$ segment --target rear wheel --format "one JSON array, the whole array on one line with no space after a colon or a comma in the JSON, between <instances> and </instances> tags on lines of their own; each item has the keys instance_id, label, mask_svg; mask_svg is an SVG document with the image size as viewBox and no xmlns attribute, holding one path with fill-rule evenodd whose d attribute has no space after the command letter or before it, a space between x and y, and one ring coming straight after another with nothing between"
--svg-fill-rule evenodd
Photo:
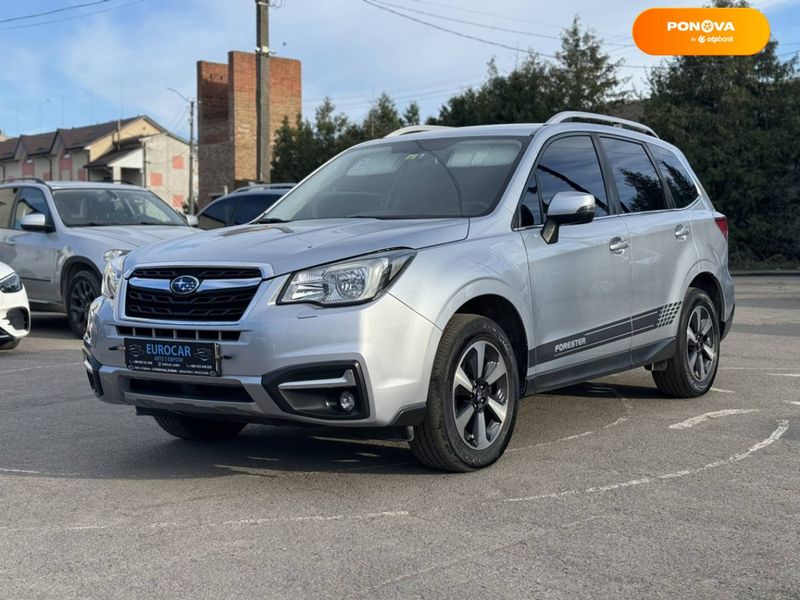
<instances>
[{"instance_id":1,"label":"rear wheel","mask_svg":"<svg viewBox=\"0 0 800 600\"><path fill-rule=\"evenodd\" d=\"M158 415L153 417L160 427L173 436L183 439L197 441L203 441L223 439L236 436L246 425L245 423L196 418L180 415Z\"/></svg>"},{"instance_id":2,"label":"rear wheel","mask_svg":"<svg viewBox=\"0 0 800 600\"><path fill-rule=\"evenodd\" d=\"M490 465L502 455L511 437L515 421L519 388L517 369L511 344L505 332L492 320L476 315L459 314L453 317L444 332L435 359L429 388L426 417L422 424L415 427L411 449L420 461L433 468L457 472L467 472Z\"/></svg>"},{"instance_id":3,"label":"rear wheel","mask_svg":"<svg viewBox=\"0 0 800 600\"><path fill-rule=\"evenodd\" d=\"M66 301L67 315L69 326L76 336L81 337L85 334L90 304L101 294L99 278L93 273L87 270L80 270L71 276L66 287Z\"/></svg>"},{"instance_id":4,"label":"rear wheel","mask_svg":"<svg viewBox=\"0 0 800 600\"><path fill-rule=\"evenodd\" d=\"M674 356L668 360L666 369L662 371L653 371L653 378L659 390L670 396L684 398L695 397L705 394L712 386L718 369L720 344L720 327L717 311L711 298L702 290L690 287L684 300L677 339L677 350Z\"/></svg>"}]
</instances>

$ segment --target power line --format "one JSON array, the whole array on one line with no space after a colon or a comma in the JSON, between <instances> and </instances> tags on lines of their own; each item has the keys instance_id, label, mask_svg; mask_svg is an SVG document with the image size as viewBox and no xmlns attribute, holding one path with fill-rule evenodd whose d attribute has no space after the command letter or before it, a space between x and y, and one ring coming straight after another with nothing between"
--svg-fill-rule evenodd
<instances>
[{"instance_id":1,"label":"power line","mask_svg":"<svg viewBox=\"0 0 800 600\"><path fill-rule=\"evenodd\" d=\"M372 0L382 5L396 8L402 10L431 17L491 30L548 39L559 40L563 38L559 35L554 35L538 33L527 31L489 25L467 20L455 18L425 11L422 11L406 7L381 0ZM633 46L633 44L610 43L606 45L625 47Z\"/></svg>"},{"instance_id":2,"label":"power line","mask_svg":"<svg viewBox=\"0 0 800 600\"><path fill-rule=\"evenodd\" d=\"M39 17L73 10L85 7L91 6L108 2L110 0L96 0L91 2L70 6L60 8L26 15L0 19L0 23L10 22L35 18Z\"/></svg>"},{"instance_id":3,"label":"power line","mask_svg":"<svg viewBox=\"0 0 800 600\"><path fill-rule=\"evenodd\" d=\"M473 35L438 25L410 15L399 12L382 4L377 4L383 0L361 0L366 4L373 7L390 13L400 17L456 36L516 52L521 52L533 56L541 56L552 59L557 59L557 56L531 50L523 50L517 47ZM660 65L633 65L624 63L619 65L619 68L640 69L651 69L658 68ZM696 68L701 68L703 65L697 65Z\"/></svg>"},{"instance_id":4,"label":"power line","mask_svg":"<svg viewBox=\"0 0 800 600\"><path fill-rule=\"evenodd\" d=\"M444 8L452 10L475 14L483 16L487 16L509 21L527 23L533 24L561 31L565 29L563 26L550 23L507 15L465 8L448 4L441 3L428 0L409 0L417 3ZM601 32L596 32L600 35L607 38L621 38L630 35L629 33L621 34L609 34Z\"/></svg>"},{"instance_id":5,"label":"power line","mask_svg":"<svg viewBox=\"0 0 800 600\"><path fill-rule=\"evenodd\" d=\"M372 0L362 0L365 4L393 14L420 24L460 37L490 45L510 50L516 52L521 50L517 47L490 40L444 27L397 11L389 7L374 3ZM542 56L549 58L557 58L553 55L538 53ZM531 50L522 52L530 54L536 54Z\"/></svg>"},{"instance_id":6,"label":"power line","mask_svg":"<svg viewBox=\"0 0 800 600\"><path fill-rule=\"evenodd\" d=\"M106 8L97 10L74 16L56 19L29 24L0 27L0 31L24 29L74 20L88 17L93 15L118 9L143 2L145 0L132 0L132 1Z\"/></svg>"}]
</instances>

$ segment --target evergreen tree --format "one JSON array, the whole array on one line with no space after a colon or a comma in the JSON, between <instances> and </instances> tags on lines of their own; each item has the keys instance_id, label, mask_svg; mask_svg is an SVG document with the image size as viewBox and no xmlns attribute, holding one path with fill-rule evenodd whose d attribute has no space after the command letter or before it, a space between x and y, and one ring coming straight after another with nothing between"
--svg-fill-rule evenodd
<instances>
[{"instance_id":1,"label":"evergreen tree","mask_svg":"<svg viewBox=\"0 0 800 600\"><path fill-rule=\"evenodd\" d=\"M663 137L683 150L712 199L716 208L729 217L731 261L740 263L756 260L800 261L800 217L797 210L800 199L800 82L797 78L797 59L783 62L776 56L777 42L771 41L763 51L753 56L731 57L681 57L673 59L653 71L650 78L651 95L645 104L645 120ZM716 6L733 6L731 2L716 2Z\"/></svg>"}]
</instances>

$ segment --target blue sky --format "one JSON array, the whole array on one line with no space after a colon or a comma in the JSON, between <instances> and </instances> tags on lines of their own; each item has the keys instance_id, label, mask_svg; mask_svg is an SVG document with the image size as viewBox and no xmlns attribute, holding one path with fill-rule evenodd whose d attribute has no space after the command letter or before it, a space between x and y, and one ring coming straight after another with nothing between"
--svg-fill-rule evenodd
<instances>
[{"instance_id":1,"label":"blue sky","mask_svg":"<svg viewBox=\"0 0 800 600\"><path fill-rule=\"evenodd\" d=\"M424 21L513 48L521 52L460 37L373 7L363 0L284 0L283 6L271 11L271 46L279 55L302 59L304 112L307 117L326 94L332 97L340 110L357 119L363 118L371 99L385 90L396 98L401 108L414 98L419 101L424 116L434 114L447 98L467 86L479 84L484 78L487 61L494 57L502 73L509 71L528 48L550 55L558 48L557 34L576 14L608 42L612 56L626 59L625 73L639 90L645 90L643 67L659 61L630 46L630 25L641 10L653 6L698 6L702 3L678 1L660 2L632 0L612 3L589 0L493 0L381 0L386 7ZM224 61L228 50L252 50L255 44L255 6L253 0L0 0L0 53L4 58L0 73L0 127L8 136L81 125L137 114L149 114L165 126L183 135L188 135L186 104L166 87L174 87L188 96L195 96L195 64L198 59ZM770 20L773 35L781 44L779 54L800 51L800 0L759 0L754 3ZM94 4L32 19L17 17L94 2Z\"/></svg>"}]
</instances>

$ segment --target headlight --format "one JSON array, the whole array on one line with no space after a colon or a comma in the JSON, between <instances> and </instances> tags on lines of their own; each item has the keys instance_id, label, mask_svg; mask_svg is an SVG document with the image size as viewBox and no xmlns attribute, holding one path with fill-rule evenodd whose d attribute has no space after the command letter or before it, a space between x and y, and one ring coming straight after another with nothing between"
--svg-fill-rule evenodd
<instances>
[{"instance_id":1,"label":"headlight","mask_svg":"<svg viewBox=\"0 0 800 600\"><path fill-rule=\"evenodd\" d=\"M108 263L114 259L118 257L124 256L128 254L131 250L123 249L110 249L103 253L103 258L106 263Z\"/></svg>"},{"instance_id":2,"label":"headlight","mask_svg":"<svg viewBox=\"0 0 800 600\"><path fill-rule=\"evenodd\" d=\"M352 304L368 301L376 297L401 271L415 255L414 250L396 250L366 256L346 261L322 266L294 273L285 287L279 298L279 303L312 303L326 306Z\"/></svg>"},{"instance_id":3,"label":"headlight","mask_svg":"<svg viewBox=\"0 0 800 600\"><path fill-rule=\"evenodd\" d=\"M116 295L122 275L123 271L124 256L117 256L108 261L104 272L101 291L102 295L110 299L114 299Z\"/></svg>"},{"instance_id":4,"label":"headlight","mask_svg":"<svg viewBox=\"0 0 800 600\"><path fill-rule=\"evenodd\" d=\"M19 277L16 273L12 273L1 280L0 281L0 292L7 293L16 293L22 291L23 286Z\"/></svg>"}]
</instances>

